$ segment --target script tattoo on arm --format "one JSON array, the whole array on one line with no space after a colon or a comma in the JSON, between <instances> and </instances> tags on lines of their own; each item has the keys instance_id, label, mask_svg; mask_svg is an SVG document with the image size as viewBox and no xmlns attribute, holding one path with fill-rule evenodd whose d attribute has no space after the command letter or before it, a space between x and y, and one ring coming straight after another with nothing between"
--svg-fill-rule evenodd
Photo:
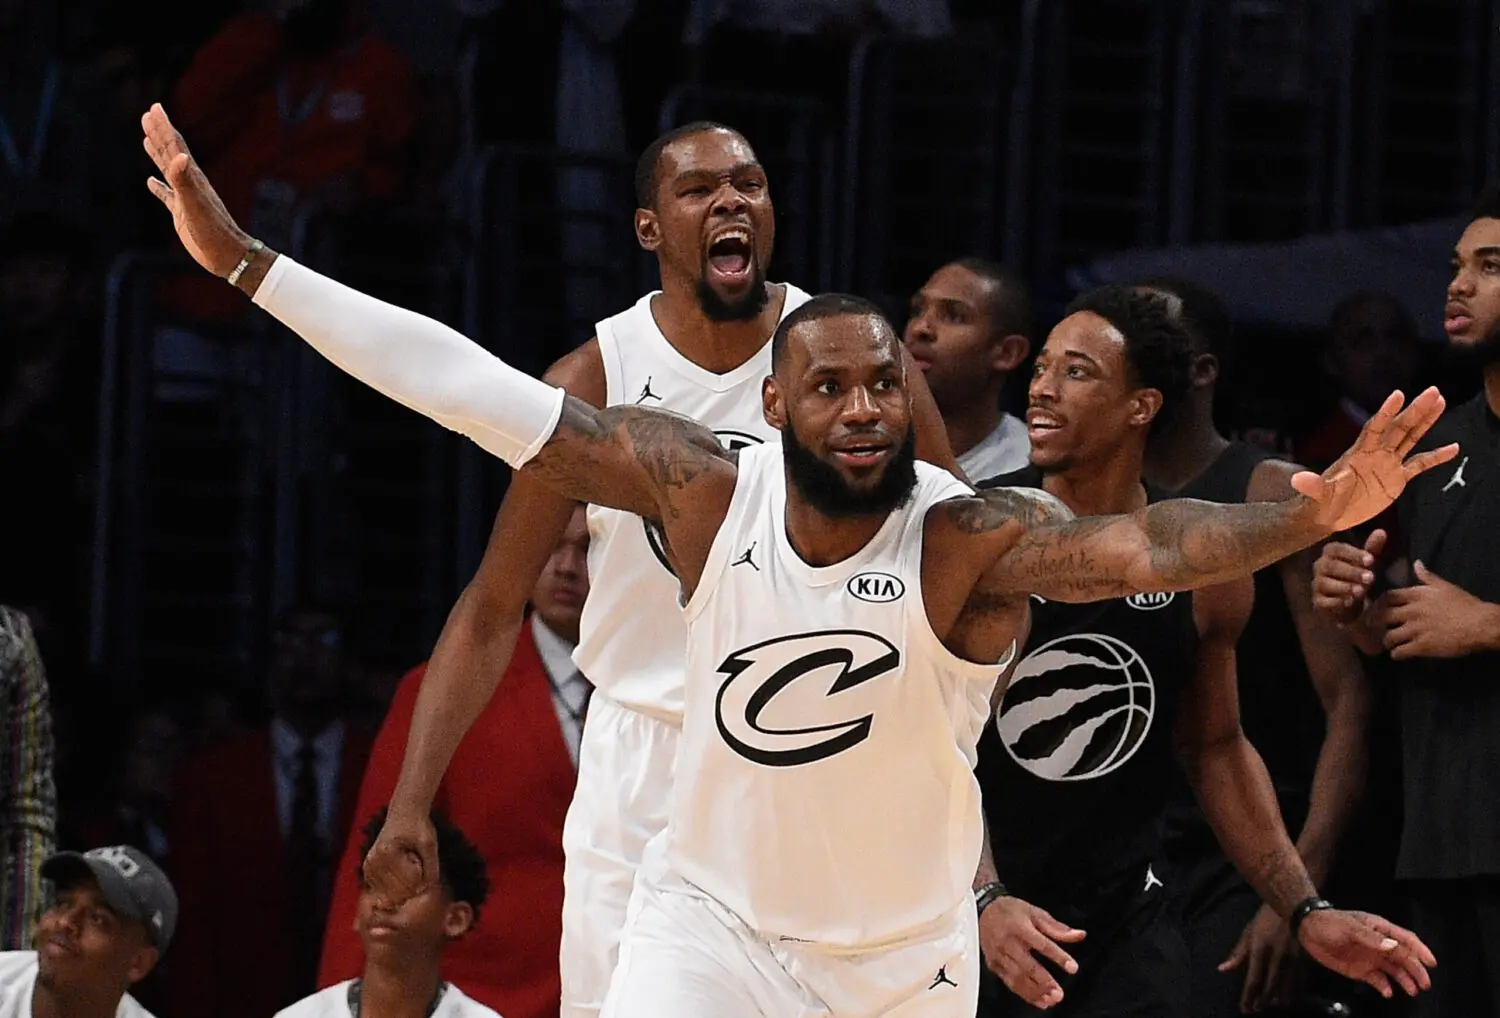
<instances>
[{"instance_id":1,"label":"script tattoo on arm","mask_svg":"<svg viewBox=\"0 0 1500 1018\"><path fill-rule=\"evenodd\" d=\"M582 501L624 510L662 523L680 514L683 490L711 471L733 470L733 459L709 429L688 418L668 411L634 406L615 406L600 410L570 396L565 401L556 430L543 448L523 467L566 496Z\"/></svg>"},{"instance_id":2,"label":"script tattoo on arm","mask_svg":"<svg viewBox=\"0 0 1500 1018\"><path fill-rule=\"evenodd\" d=\"M1245 576L1323 538L1328 532L1316 521L1312 503L1301 496L1279 502L1226 505L1183 499L1162 501L1127 515L1089 517L1028 528L990 569L990 582L1062 602L1086 602L1145 592L1194 589Z\"/></svg>"}]
</instances>

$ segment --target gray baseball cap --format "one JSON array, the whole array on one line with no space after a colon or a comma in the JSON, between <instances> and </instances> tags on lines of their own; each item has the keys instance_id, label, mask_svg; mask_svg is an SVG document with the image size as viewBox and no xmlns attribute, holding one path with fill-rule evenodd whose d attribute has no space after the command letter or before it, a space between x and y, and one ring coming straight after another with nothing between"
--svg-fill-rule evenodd
<instances>
[{"instance_id":1,"label":"gray baseball cap","mask_svg":"<svg viewBox=\"0 0 1500 1018\"><path fill-rule=\"evenodd\" d=\"M164 872L149 856L134 847L119 845L92 849L86 852L62 852L54 854L43 863L41 875L61 888L71 886L84 876L92 876L109 906L122 917L140 922L145 926L158 950L164 953L173 936L178 917L178 900L174 888Z\"/></svg>"}]
</instances>

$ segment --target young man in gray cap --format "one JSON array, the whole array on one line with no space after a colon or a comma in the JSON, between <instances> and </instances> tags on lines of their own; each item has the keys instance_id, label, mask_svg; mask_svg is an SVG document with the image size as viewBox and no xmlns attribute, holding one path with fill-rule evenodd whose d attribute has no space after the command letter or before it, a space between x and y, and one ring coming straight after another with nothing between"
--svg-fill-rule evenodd
<instances>
[{"instance_id":1,"label":"young man in gray cap","mask_svg":"<svg viewBox=\"0 0 1500 1018\"><path fill-rule=\"evenodd\" d=\"M152 1018L127 991L151 971L170 942L177 921L178 905L175 891L163 871L145 854L130 846L111 846L82 853L65 852L52 855L42 866L42 876L55 884L56 900L39 921L35 937L36 951L0 952L0 1018Z\"/></svg>"}]
</instances>

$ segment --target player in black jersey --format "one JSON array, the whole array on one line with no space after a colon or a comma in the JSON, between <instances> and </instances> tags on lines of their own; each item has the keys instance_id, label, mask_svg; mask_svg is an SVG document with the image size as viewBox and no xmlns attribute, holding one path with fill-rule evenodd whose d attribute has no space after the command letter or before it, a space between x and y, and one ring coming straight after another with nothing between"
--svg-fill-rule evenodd
<instances>
[{"instance_id":1,"label":"player in black jersey","mask_svg":"<svg viewBox=\"0 0 1500 1018\"><path fill-rule=\"evenodd\" d=\"M1312 606L1311 586L1314 548L1254 574L1255 604L1237 648L1241 727L1266 764L1284 821L1312 880L1321 887L1327 884L1337 848L1364 790L1371 697L1367 675L1348 638ZM1195 1018L1225 1018L1297 998L1303 969L1288 923L1262 902L1224 854L1185 783L1178 783L1164 838L1170 889L1189 949L1191 1013ZM1142 286L1166 295L1193 343L1189 390L1170 428L1157 428L1145 456L1145 477L1169 495L1229 503L1284 499L1294 494L1289 480L1300 468L1249 444L1224 438L1214 424L1214 390L1228 361L1232 339L1229 315L1215 294L1189 281L1161 277Z\"/></svg>"},{"instance_id":2,"label":"player in black jersey","mask_svg":"<svg viewBox=\"0 0 1500 1018\"><path fill-rule=\"evenodd\" d=\"M1284 828L1264 766L1239 727L1234 647L1252 608L1252 584L1244 580L1191 593L1141 595L1093 604L1070 605L1033 599L1030 635L980 742L977 773L983 790L989 842L975 881L986 964L1012 992L991 984L980 1006L985 1018L1007 1018L1047 1007L1067 1016L1188 1018L1185 947L1152 862L1157 858L1175 750L1226 850L1277 913L1297 925L1301 944L1323 964L1390 994L1394 982L1411 995L1430 984L1424 966L1435 962L1413 934L1378 917L1334 909L1320 898ZM1156 497L1140 480L1147 437L1154 425L1180 409L1188 383L1192 345L1164 297L1111 286L1081 298L1050 336L1038 360L1026 418L1032 442L1032 467L986 483L1043 487L1080 516L1134 511Z\"/></svg>"}]
</instances>

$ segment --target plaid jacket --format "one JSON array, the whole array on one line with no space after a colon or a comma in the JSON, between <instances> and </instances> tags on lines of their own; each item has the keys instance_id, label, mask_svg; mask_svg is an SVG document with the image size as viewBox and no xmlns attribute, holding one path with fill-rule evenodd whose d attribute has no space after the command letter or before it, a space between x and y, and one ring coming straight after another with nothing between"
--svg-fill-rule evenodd
<instances>
[{"instance_id":1,"label":"plaid jacket","mask_svg":"<svg viewBox=\"0 0 1500 1018\"><path fill-rule=\"evenodd\" d=\"M29 621L23 613L0 605L0 950L30 949L34 925L44 905L40 865L54 849L57 805L53 771L53 746L48 684Z\"/></svg>"}]
</instances>

